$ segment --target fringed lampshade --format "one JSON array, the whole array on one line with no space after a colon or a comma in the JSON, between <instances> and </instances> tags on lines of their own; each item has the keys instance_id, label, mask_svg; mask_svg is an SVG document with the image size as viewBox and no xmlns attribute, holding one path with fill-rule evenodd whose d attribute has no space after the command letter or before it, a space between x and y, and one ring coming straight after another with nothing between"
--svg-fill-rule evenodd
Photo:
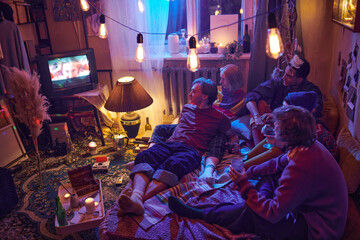
<instances>
[{"instance_id":1,"label":"fringed lampshade","mask_svg":"<svg viewBox=\"0 0 360 240\"><path fill-rule=\"evenodd\" d=\"M105 107L107 110L115 112L128 112L121 117L121 122L125 131L127 131L128 138L134 138L137 136L140 125L140 118L139 114L133 112L147 107L153 103L153 99L151 97L146 91L134 77L126 76L128 77L123 77L118 80L115 87L110 94L110 95L106 102Z\"/></svg>"}]
</instances>

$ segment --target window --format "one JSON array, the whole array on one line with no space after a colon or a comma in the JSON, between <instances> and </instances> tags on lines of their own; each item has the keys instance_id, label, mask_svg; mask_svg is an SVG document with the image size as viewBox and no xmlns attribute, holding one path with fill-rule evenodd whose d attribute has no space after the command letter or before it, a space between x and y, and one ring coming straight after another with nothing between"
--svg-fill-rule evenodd
<instances>
[{"instance_id":1,"label":"window","mask_svg":"<svg viewBox=\"0 0 360 240\"><path fill-rule=\"evenodd\" d=\"M254 1L248 0L169 0L169 17L166 35L166 39L169 34L176 33L181 37L181 29L186 29L186 36L199 32L198 39L202 39L204 37L210 37L210 19L210 15L225 14L237 14L240 21L243 18L245 9L241 7L247 5L252 5ZM238 38L240 39L243 34L242 31L243 24L239 23L238 26ZM248 27L252 30L252 25ZM240 9L242 9L242 14L240 13Z\"/></svg>"}]
</instances>

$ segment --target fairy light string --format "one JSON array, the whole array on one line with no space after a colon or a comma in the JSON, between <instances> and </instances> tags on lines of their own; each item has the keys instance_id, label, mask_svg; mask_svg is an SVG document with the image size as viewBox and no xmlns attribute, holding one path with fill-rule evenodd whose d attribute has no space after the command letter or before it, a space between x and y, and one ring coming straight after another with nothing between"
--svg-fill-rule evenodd
<instances>
[{"instance_id":1,"label":"fairy light string","mask_svg":"<svg viewBox=\"0 0 360 240\"><path fill-rule=\"evenodd\" d=\"M239 20L229 24L223 25L207 30L193 34L193 36L197 36L201 34L207 33L218 29L231 26L237 23L240 23L244 21L250 20L254 18L272 13L283 6L283 4L279 4L279 5L275 7L269 11L261 13L259 13L253 16ZM103 15L107 18L120 25L130 30L138 33L141 32L142 34L151 35L166 35L166 33L145 32L143 32L126 25L115 19L105 14L95 6L89 1L85 0L86 1L98 12Z\"/></svg>"}]
</instances>

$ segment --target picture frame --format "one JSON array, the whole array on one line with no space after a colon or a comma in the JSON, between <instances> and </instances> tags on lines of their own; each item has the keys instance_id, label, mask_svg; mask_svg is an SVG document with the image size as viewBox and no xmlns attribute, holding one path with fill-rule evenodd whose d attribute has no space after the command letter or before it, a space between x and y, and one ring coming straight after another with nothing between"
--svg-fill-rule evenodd
<instances>
[{"instance_id":1,"label":"picture frame","mask_svg":"<svg viewBox=\"0 0 360 240\"><path fill-rule=\"evenodd\" d=\"M360 0L333 0L333 4L332 21L345 27L353 31L354 32L360 32L360 7L358 7L360 2Z\"/></svg>"}]
</instances>

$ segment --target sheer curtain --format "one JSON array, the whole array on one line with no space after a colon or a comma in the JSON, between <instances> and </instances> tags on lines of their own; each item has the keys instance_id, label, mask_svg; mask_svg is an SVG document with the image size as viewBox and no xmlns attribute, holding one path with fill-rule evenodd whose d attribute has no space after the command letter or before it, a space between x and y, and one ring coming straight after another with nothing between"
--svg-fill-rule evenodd
<instances>
[{"instance_id":1,"label":"sheer curtain","mask_svg":"<svg viewBox=\"0 0 360 240\"><path fill-rule=\"evenodd\" d=\"M114 81L123 76L134 76L150 95L154 101L152 105L142 110L137 111L141 116L141 124L139 133L144 132L145 117L149 117L150 122L153 127L163 122L164 96L162 74L165 35L167 27L169 8L169 1L143 0L145 7L145 11L141 14L137 8L137 0L103 0L103 10L104 14L125 25L137 31L131 30L106 17L106 25L108 28L108 39L112 63L113 77ZM135 62L135 53L137 46L136 37L139 32L143 33L145 56L145 61L141 63ZM145 33L165 33L163 34L147 34Z\"/></svg>"}]
</instances>

